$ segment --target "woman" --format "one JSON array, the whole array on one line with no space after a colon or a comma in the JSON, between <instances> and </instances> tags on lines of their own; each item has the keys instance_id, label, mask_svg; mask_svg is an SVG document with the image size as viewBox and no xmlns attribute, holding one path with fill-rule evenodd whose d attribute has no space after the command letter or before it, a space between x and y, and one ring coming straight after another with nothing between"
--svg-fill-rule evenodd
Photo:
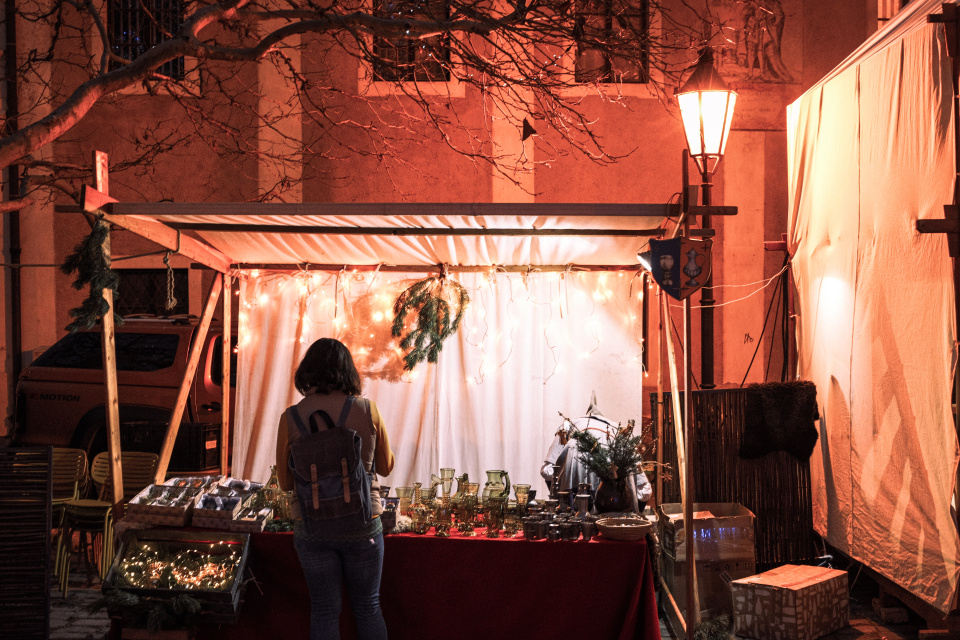
<instances>
[{"instance_id":1,"label":"woman","mask_svg":"<svg viewBox=\"0 0 960 640\"><path fill-rule=\"evenodd\" d=\"M341 602L341 584L345 582L360 639L379 640L387 637L379 602L379 592L383 555L383 534L379 516L382 512L377 474L386 476L393 470L394 460L383 421L373 401L360 398L361 382L351 354L344 344L334 339L322 338L312 344L295 372L294 385L304 398L294 409L306 424L315 411L322 410L337 419L350 396L356 397L343 426L356 432L361 438L361 460L368 474L374 469L371 492L373 518L366 524L346 533L332 530L312 522L309 534L302 521L297 501L291 501L295 520L294 543L307 581L311 603L311 640L338 639ZM293 490L295 479L289 465L291 446L295 447L300 432L296 425L290 423L285 412L280 421L277 442L277 461L278 477L282 490Z\"/></svg>"}]
</instances>

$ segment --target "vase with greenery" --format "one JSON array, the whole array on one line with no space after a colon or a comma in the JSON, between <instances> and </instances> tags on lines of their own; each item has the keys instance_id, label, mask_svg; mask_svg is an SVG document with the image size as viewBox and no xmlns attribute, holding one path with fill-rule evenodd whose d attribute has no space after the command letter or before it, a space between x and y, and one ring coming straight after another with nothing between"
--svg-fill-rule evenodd
<instances>
[{"instance_id":1,"label":"vase with greenery","mask_svg":"<svg viewBox=\"0 0 960 640\"><path fill-rule=\"evenodd\" d=\"M643 462L641 453L642 435L633 435L632 430L616 428L605 442L588 431L571 430L569 436L576 440L579 460L587 469L598 477L600 482L595 495L594 503L599 513L632 511L636 505L631 504L631 493L627 488L627 483L638 471Z\"/></svg>"}]
</instances>

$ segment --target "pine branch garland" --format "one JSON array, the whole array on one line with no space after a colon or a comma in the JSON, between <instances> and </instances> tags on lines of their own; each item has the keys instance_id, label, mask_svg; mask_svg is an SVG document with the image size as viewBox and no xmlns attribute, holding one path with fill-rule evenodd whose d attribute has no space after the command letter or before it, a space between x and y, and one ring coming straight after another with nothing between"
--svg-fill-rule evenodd
<instances>
[{"instance_id":1,"label":"pine branch garland","mask_svg":"<svg viewBox=\"0 0 960 640\"><path fill-rule=\"evenodd\" d=\"M404 370L411 370L420 362L424 360L436 364L444 340L456 331L469 301L469 297L464 287L457 282L447 279L444 274L427 278L414 284L398 296L394 305L394 321L392 327L392 336L398 338L402 336L408 314L416 310L416 327L410 330L400 341L400 348L406 351ZM456 308L454 315L448 296ZM449 293L445 290L448 285L453 291Z\"/></svg>"},{"instance_id":2,"label":"pine branch garland","mask_svg":"<svg viewBox=\"0 0 960 640\"><path fill-rule=\"evenodd\" d=\"M103 249L103 243L108 238L109 229L99 216L89 235L74 248L74 252L66 258L60 269L66 276L76 272L77 276L71 286L80 291L84 286L89 285L89 293L79 307L70 310L69 314L74 320L65 328L72 333L82 329L90 329L109 311L110 307L102 293L104 289L112 289L116 298L119 280L116 274L111 268ZM118 325L123 325L123 318L114 313L114 322Z\"/></svg>"},{"instance_id":3,"label":"pine branch garland","mask_svg":"<svg viewBox=\"0 0 960 640\"><path fill-rule=\"evenodd\" d=\"M569 436L577 441L578 460L602 480L614 480L619 476L624 477L637 470L644 461L640 452L642 435L633 436L626 432L618 429L616 435L612 437L607 445L602 444L598 438L585 430L579 431L571 428Z\"/></svg>"}]
</instances>

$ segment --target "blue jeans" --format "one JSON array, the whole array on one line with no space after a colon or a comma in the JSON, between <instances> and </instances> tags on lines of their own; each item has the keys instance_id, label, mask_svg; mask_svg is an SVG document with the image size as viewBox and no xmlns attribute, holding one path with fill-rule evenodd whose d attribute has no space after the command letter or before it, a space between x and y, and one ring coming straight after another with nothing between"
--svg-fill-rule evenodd
<instances>
[{"instance_id":1,"label":"blue jeans","mask_svg":"<svg viewBox=\"0 0 960 640\"><path fill-rule=\"evenodd\" d=\"M294 542L307 583L311 602L310 635L311 640L340 640L339 621L341 607L341 585L345 582L349 600L356 622L359 640L386 640L387 634L379 603L379 593L384 550L383 535L379 534L374 538L352 542L316 541L295 534Z\"/></svg>"}]
</instances>

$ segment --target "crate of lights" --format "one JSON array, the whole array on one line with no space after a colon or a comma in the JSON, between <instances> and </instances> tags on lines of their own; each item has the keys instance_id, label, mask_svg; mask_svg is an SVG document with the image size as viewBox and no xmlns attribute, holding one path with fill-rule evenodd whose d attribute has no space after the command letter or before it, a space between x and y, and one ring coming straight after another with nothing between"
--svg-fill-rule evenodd
<instances>
[{"instance_id":1,"label":"crate of lights","mask_svg":"<svg viewBox=\"0 0 960 640\"><path fill-rule=\"evenodd\" d=\"M163 530L130 530L126 534L102 587L110 617L121 619L125 627L142 627L150 629L176 628L196 624L235 624L238 618L250 546L249 535L245 533Z\"/></svg>"}]
</instances>

